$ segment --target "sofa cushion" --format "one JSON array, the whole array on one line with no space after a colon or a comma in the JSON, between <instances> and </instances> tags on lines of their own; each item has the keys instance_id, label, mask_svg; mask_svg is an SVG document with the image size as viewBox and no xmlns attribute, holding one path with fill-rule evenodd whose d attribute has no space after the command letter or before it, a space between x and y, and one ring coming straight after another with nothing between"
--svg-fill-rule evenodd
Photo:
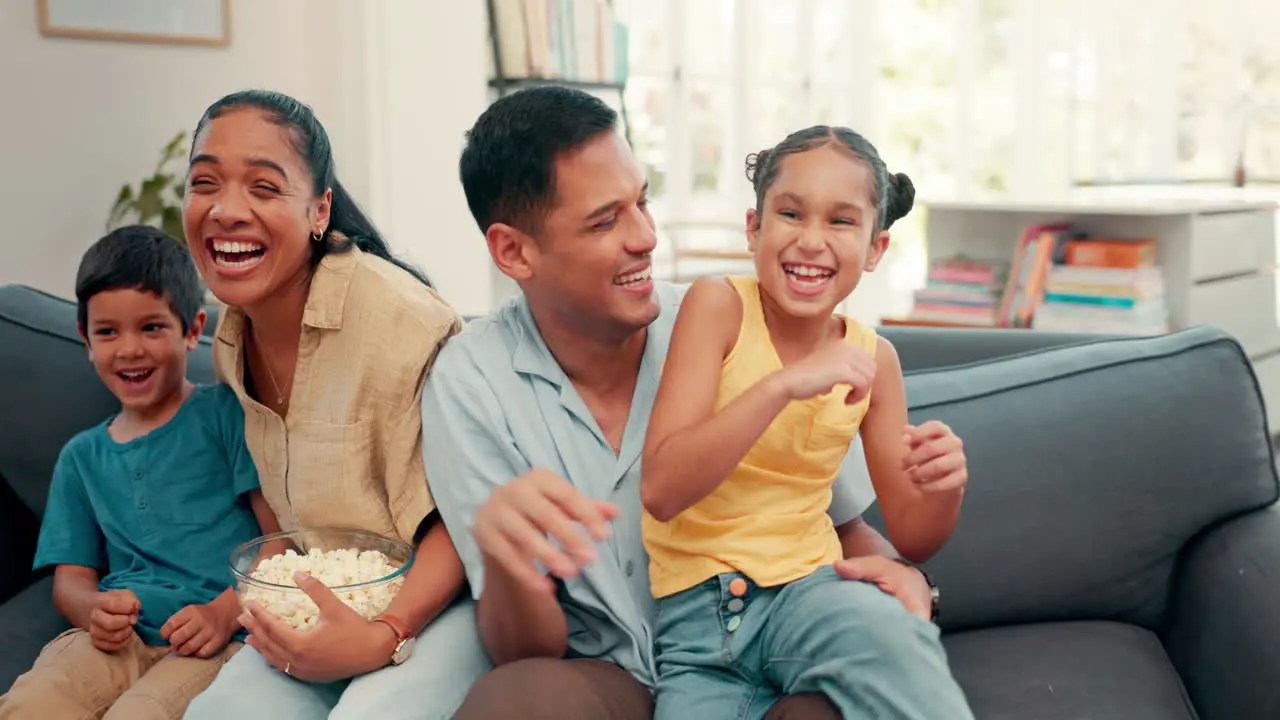
<instances>
[{"instance_id":1,"label":"sofa cushion","mask_svg":"<svg viewBox=\"0 0 1280 720\"><path fill-rule=\"evenodd\" d=\"M935 418L949 424L964 441L971 472L963 509L952 538L926 566L942 588L944 627L951 630L1005 624L1058 620L1109 619L1157 628L1165 611L1173 568L1185 543L1204 528L1277 499L1278 484L1265 415L1253 371L1238 343L1217 329L1195 328L1162 336L1104 340L952 368L908 373L905 384L913 423ZM868 519L883 527L877 512Z\"/></svg>"},{"instance_id":2,"label":"sofa cushion","mask_svg":"<svg viewBox=\"0 0 1280 720\"><path fill-rule=\"evenodd\" d=\"M1135 626L1103 621L1035 624L972 631L945 636L944 641L954 675L963 688L976 717L988 720L1153 720L1194 719L1196 715L1179 678L1155 634Z\"/></svg>"},{"instance_id":3,"label":"sofa cushion","mask_svg":"<svg viewBox=\"0 0 1280 720\"><path fill-rule=\"evenodd\" d=\"M97 423L120 406L95 374L77 330L75 303L21 285L0 286L0 348L13 351L0 352L0 471L22 502L42 517L52 467L63 445L77 432ZM213 382L210 340L202 337L199 347L188 356L188 377L195 382Z\"/></svg>"},{"instance_id":4,"label":"sofa cushion","mask_svg":"<svg viewBox=\"0 0 1280 720\"><path fill-rule=\"evenodd\" d=\"M0 606L0 647L5 648L0 654L0 689L7 689L18 676L29 669L42 648L69 625L56 610L52 601L53 577L47 574L40 580Z\"/></svg>"}]
</instances>

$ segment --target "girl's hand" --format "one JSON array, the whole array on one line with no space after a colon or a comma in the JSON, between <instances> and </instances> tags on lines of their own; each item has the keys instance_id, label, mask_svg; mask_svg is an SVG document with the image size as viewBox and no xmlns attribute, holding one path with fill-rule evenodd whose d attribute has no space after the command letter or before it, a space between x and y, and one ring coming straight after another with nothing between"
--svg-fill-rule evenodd
<instances>
[{"instance_id":1,"label":"girl's hand","mask_svg":"<svg viewBox=\"0 0 1280 720\"><path fill-rule=\"evenodd\" d=\"M903 467L917 487L926 492L942 492L962 489L968 482L967 461L960 438L944 423L933 419L919 426L905 425L903 439L907 449L903 461Z\"/></svg>"},{"instance_id":2,"label":"girl's hand","mask_svg":"<svg viewBox=\"0 0 1280 720\"><path fill-rule=\"evenodd\" d=\"M254 602L248 604L248 612L240 616L240 621L250 633L246 643L257 650L269 664L299 679L314 682L331 682L352 677L379 669L388 664L397 642L396 634L383 623L374 623L365 619L345 604L325 585L309 575L297 573L294 578L299 587L310 596L319 609L319 619L314 628L307 631L295 630Z\"/></svg>"},{"instance_id":3,"label":"girl's hand","mask_svg":"<svg viewBox=\"0 0 1280 720\"><path fill-rule=\"evenodd\" d=\"M839 384L849 385L852 389L846 398L846 403L855 404L860 401L870 392L877 368L875 357L863 348L846 342L842 338L828 341L822 344L803 360L788 366L779 372L788 396L793 400L804 400L826 393Z\"/></svg>"}]
</instances>

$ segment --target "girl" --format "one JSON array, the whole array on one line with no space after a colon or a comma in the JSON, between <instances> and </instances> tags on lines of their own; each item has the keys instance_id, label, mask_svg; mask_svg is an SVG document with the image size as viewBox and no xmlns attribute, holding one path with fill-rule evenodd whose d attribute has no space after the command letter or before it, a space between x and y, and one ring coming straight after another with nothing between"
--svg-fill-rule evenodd
<instances>
[{"instance_id":1,"label":"girl","mask_svg":"<svg viewBox=\"0 0 1280 720\"><path fill-rule=\"evenodd\" d=\"M936 627L916 617L874 585L840 580L830 565L842 556L840 543L827 513L832 483L854 436L860 434L890 539L908 560L923 561L947 540L961 507L963 476L916 481L906 458L907 411L900 366L893 347L869 328L833 312L867 272L874 270L888 246L888 226L911 209L915 190L902 173L890 177L874 146L849 129L819 126L793 133L777 146L748 158L748 174L756 193L756 207L747 212L747 234L757 277L702 278L693 285L679 312L648 432L642 467L643 527L653 593L658 600L657 657L659 675L656 717L761 717L780 694L822 692L848 717L959 719L971 716L962 693L950 674Z\"/></svg>"}]
</instances>

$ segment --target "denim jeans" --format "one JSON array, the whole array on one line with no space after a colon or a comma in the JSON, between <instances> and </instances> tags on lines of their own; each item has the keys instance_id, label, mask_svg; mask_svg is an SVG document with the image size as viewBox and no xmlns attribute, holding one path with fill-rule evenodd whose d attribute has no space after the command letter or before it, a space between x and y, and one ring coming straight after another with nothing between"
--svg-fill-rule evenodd
<instances>
[{"instance_id":1,"label":"denim jeans","mask_svg":"<svg viewBox=\"0 0 1280 720\"><path fill-rule=\"evenodd\" d=\"M252 647L245 646L224 666L212 685L192 701L183 717L187 720L320 720L328 717L334 720L448 720L457 710L473 683L492 667L480 641L476 623L474 602L466 598L450 606L423 630L416 642L414 652L406 662L348 680L331 683L311 683L297 680L270 666Z\"/></svg>"},{"instance_id":2,"label":"denim jeans","mask_svg":"<svg viewBox=\"0 0 1280 720\"><path fill-rule=\"evenodd\" d=\"M899 601L870 583L842 580L829 565L802 579L777 587L759 587L740 574L723 574L657 602L657 683L655 720L682 718L759 720L782 694L823 693L847 719L871 718L886 720L965 720L974 718L964 695L951 674L937 627L909 613Z\"/></svg>"}]
</instances>

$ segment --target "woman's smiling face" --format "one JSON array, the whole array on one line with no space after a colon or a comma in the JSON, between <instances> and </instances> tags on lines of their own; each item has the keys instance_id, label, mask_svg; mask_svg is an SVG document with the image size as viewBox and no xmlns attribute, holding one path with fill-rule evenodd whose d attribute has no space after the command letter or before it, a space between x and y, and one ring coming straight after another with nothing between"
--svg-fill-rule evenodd
<instances>
[{"instance_id":1,"label":"woman's smiling face","mask_svg":"<svg viewBox=\"0 0 1280 720\"><path fill-rule=\"evenodd\" d=\"M194 140L183 206L183 226L197 266L212 292L224 303L242 308L254 305L295 283L304 282L311 271L312 237L322 235L329 221L330 192L316 198L311 169L295 150L288 126L276 124L266 112L252 108L230 110L206 123Z\"/></svg>"}]
</instances>

